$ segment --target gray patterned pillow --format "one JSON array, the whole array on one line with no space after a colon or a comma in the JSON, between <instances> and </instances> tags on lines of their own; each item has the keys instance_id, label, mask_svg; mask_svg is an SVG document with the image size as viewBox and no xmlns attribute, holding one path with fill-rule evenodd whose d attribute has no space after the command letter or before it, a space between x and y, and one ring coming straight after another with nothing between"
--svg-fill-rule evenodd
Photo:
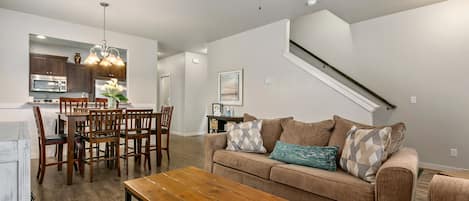
<instances>
[{"instance_id":1,"label":"gray patterned pillow","mask_svg":"<svg viewBox=\"0 0 469 201\"><path fill-rule=\"evenodd\" d=\"M240 123L238 124L229 124L228 126L227 145L226 150L235 151L249 152L258 153L266 153L266 149L263 145L263 141L260 132L262 128L262 120L255 120L253 121Z\"/></svg>"},{"instance_id":2,"label":"gray patterned pillow","mask_svg":"<svg viewBox=\"0 0 469 201\"><path fill-rule=\"evenodd\" d=\"M355 125L347 134L346 140L340 161L340 167L351 174L371 183L375 183L376 174L382 163L386 160L388 155L386 151L385 152L391 141L391 127L387 127L379 129L358 129Z\"/></svg>"}]
</instances>

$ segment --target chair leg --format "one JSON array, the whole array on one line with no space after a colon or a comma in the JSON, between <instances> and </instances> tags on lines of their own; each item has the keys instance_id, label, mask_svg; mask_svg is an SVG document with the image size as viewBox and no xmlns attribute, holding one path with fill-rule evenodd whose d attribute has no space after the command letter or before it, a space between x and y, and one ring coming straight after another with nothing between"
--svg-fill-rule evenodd
<instances>
[{"instance_id":1,"label":"chair leg","mask_svg":"<svg viewBox=\"0 0 469 201\"><path fill-rule=\"evenodd\" d=\"M170 142L170 136L168 132L167 137L167 141L166 139L167 143L166 146L166 150L168 161L170 160L170 148L169 150Z\"/></svg>"},{"instance_id":2,"label":"chair leg","mask_svg":"<svg viewBox=\"0 0 469 201\"><path fill-rule=\"evenodd\" d=\"M63 144L59 144L58 146L57 144L58 150L57 155L57 159L59 163L58 165L57 163L57 167L58 171L61 171L62 169L62 163L61 163L63 160Z\"/></svg>"},{"instance_id":3,"label":"chair leg","mask_svg":"<svg viewBox=\"0 0 469 201\"><path fill-rule=\"evenodd\" d=\"M93 156L93 145L91 144L94 144L90 142L90 147L89 151L90 153L89 168L89 174L90 182L93 182L93 159L94 161Z\"/></svg>"},{"instance_id":4,"label":"chair leg","mask_svg":"<svg viewBox=\"0 0 469 201\"><path fill-rule=\"evenodd\" d=\"M43 150L41 152L41 157L40 155L41 159L40 158L41 162L41 166L40 164L41 171L39 179L39 184L42 184L43 182L44 177L45 173L46 164L45 147L43 144L42 148Z\"/></svg>"},{"instance_id":5,"label":"chair leg","mask_svg":"<svg viewBox=\"0 0 469 201\"><path fill-rule=\"evenodd\" d=\"M42 160L42 156L41 145L39 145L39 154L38 167L37 174L36 178L39 179L41 168Z\"/></svg>"},{"instance_id":6,"label":"chair leg","mask_svg":"<svg viewBox=\"0 0 469 201\"><path fill-rule=\"evenodd\" d=\"M126 170L126 174L128 177L128 151L129 153L128 144L128 139L125 139L124 154L125 154L124 157L124 165Z\"/></svg>"},{"instance_id":7,"label":"chair leg","mask_svg":"<svg viewBox=\"0 0 469 201\"><path fill-rule=\"evenodd\" d=\"M151 163L150 156L151 158L150 145L150 139L151 141L150 135L146 140L146 148L145 152L146 152L145 158L146 156L145 160L146 162L148 158L148 167L150 171L151 169Z\"/></svg>"},{"instance_id":8,"label":"chair leg","mask_svg":"<svg viewBox=\"0 0 469 201\"><path fill-rule=\"evenodd\" d=\"M115 160L116 166L118 173L118 177L122 176L121 175L120 164L120 145L119 141L117 142L112 143L114 144L116 148L115 149L116 153L115 154Z\"/></svg>"},{"instance_id":9,"label":"chair leg","mask_svg":"<svg viewBox=\"0 0 469 201\"><path fill-rule=\"evenodd\" d=\"M82 141L80 143L79 141L78 152L79 170L81 178L82 177L84 177L84 165L85 149L85 143L86 142Z\"/></svg>"}]
</instances>

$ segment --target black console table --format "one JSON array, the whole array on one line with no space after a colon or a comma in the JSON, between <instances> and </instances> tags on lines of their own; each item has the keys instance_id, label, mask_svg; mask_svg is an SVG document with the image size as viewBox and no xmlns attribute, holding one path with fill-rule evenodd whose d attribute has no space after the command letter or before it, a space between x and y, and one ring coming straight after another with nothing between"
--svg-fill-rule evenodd
<instances>
[{"instance_id":1,"label":"black console table","mask_svg":"<svg viewBox=\"0 0 469 201\"><path fill-rule=\"evenodd\" d=\"M227 132L224 130L227 122L234 122L238 123L243 122L243 117L225 116L221 116L207 115L208 120L208 124L207 131L209 134L211 130L211 123L212 119L214 119L218 121L218 125L217 132Z\"/></svg>"}]
</instances>

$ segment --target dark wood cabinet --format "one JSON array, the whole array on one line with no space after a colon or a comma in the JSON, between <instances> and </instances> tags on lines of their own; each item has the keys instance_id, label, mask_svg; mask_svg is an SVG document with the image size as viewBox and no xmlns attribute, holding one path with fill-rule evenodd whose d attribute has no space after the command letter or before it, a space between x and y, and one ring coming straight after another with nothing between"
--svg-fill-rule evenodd
<instances>
[{"instance_id":1,"label":"dark wood cabinet","mask_svg":"<svg viewBox=\"0 0 469 201\"><path fill-rule=\"evenodd\" d=\"M67 65L67 84L68 92L82 92L91 93L92 89L92 85L91 70L92 67L79 64L75 64L69 63Z\"/></svg>"},{"instance_id":2,"label":"dark wood cabinet","mask_svg":"<svg viewBox=\"0 0 469 201\"><path fill-rule=\"evenodd\" d=\"M101 79L106 79L115 78L121 81L125 81L126 79L126 66L118 67L120 66L111 66L107 67L96 65L97 66L93 66L95 73L96 78Z\"/></svg>"},{"instance_id":3,"label":"dark wood cabinet","mask_svg":"<svg viewBox=\"0 0 469 201\"><path fill-rule=\"evenodd\" d=\"M68 58L66 57L56 56L50 55L34 54L30 54L30 74L48 75L59 76L66 76L66 63Z\"/></svg>"}]
</instances>

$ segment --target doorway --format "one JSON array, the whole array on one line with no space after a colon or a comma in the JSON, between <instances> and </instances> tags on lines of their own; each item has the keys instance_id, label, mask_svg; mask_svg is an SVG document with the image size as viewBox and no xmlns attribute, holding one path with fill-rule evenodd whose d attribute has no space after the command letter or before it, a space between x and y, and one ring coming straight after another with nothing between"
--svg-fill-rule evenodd
<instances>
[{"instance_id":1,"label":"doorway","mask_svg":"<svg viewBox=\"0 0 469 201\"><path fill-rule=\"evenodd\" d=\"M159 92L160 90L159 105L160 103L159 107L160 107L164 105L172 105L171 102L171 82L171 78L170 74L168 74L160 76L160 87Z\"/></svg>"}]
</instances>

